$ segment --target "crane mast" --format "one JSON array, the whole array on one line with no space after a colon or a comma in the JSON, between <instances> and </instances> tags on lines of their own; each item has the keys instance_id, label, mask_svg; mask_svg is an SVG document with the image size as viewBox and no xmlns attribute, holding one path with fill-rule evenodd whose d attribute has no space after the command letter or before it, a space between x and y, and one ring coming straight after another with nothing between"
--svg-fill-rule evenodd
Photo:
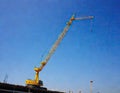
<instances>
[{"instance_id":1,"label":"crane mast","mask_svg":"<svg viewBox=\"0 0 120 93\"><path fill-rule=\"evenodd\" d=\"M41 66L39 67L35 67L34 69L36 73L35 75L35 79L33 80L26 80L26 85L38 86L42 86L43 85L41 80L39 80L39 73L44 67L47 63L53 54L60 43L66 34L69 28L73 21L74 20L80 20L93 19L93 16L89 16L85 17L76 18L75 19L74 14L67 23L66 27L64 29L60 35L59 34L58 38L53 45L49 51L47 55L43 61L41 62Z\"/></svg>"}]
</instances>

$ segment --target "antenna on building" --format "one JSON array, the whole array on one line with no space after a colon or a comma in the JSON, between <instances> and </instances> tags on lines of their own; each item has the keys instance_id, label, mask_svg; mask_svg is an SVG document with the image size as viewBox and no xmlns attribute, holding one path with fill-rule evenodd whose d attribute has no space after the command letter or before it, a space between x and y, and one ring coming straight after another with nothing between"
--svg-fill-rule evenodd
<instances>
[{"instance_id":1,"label":"antenna on building","mask_svg":"<svg viewBox=\"0 0 120 93\"><path fill-rule=\"evenodd\" d=\"M8 75L9 74L6 74L3 81L5 83L7 83Z\"/></svg>"}]
</instances>

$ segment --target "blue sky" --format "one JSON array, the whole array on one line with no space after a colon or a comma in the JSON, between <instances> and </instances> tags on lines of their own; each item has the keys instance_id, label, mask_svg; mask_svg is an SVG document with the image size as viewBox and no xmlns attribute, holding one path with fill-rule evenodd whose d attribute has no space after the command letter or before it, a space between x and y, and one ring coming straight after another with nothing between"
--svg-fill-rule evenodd
<instances>
[{"instance_id":1,"label":"blue sky","mask_svg":"<svg viewBox=\"0 0 120 93\"><path fill-rule=\"evenodd\" d=\"M94 0L90 1L86 0L0 0L0 81L2 82L7 73L8 77L8 83L23 85L26 79L34 79L34 74L35 74L33 69L35 66L39 66L39 64L47 53L65 26L67 21L69 20L73 13L76 13L76 17L88 16L89 15L95 16L92 26L90 20L78 21L74 21L69 30L69 31L51 58L46 66L40 74L40 78L44 81L44 86L50 89L65 91L72 90L77 93L80 89L84 93L89 93L90 83L89 85L90 80L93 80L93 92L96 93L98 92L103 93L118 93L120 90L120 45L120 30L119 32L120 24L120 14L119 10L120 6L119 7L120 1L118 0Z\"/></svg>"}]
</instances>

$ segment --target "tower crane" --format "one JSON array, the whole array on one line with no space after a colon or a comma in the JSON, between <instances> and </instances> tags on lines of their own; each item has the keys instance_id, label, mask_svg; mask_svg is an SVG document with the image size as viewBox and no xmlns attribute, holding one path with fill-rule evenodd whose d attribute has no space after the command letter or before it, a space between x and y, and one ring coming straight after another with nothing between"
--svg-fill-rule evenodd
<instances>
[{"instance_id":1,"label":"tower crane","mask_svg":"<svg viewBox=\"0 0 120 93\"><path fill-rule=\"evenodd\" d=\"M43 61L41 63L40 67L35 67L34 70L36 72L35 74L35 78L36 79L32 80L29 79L25 81L27 82L25 82L27 86L32 86L39 87L43 86L43 82L40 80L39 79L39 72L42 71L42 70L44 67L48 62L51 57L60 43L66 34L69 28L74 20L82 20L93 19L94 17L93 16L89 16L85 17L75 18L75 15L72 15L72 16L68 22L67 23L67 24L60 35L59 34L58 38L53 45L49 51L47 55Z\"/></svg>"}]
</instances>

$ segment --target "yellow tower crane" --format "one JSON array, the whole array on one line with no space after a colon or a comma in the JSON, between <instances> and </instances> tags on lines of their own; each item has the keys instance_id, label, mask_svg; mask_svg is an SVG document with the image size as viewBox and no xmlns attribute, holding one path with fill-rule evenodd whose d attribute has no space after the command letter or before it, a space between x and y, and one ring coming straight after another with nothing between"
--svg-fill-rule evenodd
<instances>
[{"instance_id":1,"label":"yellow tower crane","mask_svg":"<svg viewBox=\"0 0 120 93\"><path fill-rule=\"evenodd\" d=\"M85 17L75 18L74 14L67 23L66 27L64 29L60 35L59 34L58 38L53 45L49 51L47 55L43 61L41 62L41 66L39 67L35 67L34 69L35 73L36 71L35 78L34 80L29 80L31 79L26 80L26 82L25 82L27 86L30 86L39 87L43 86L43 82L40 80L39 79L39 72L42 71L42 70L47 63L51 57L52 55L55 51L61 41L64 37L68 30L70 26L74 20L80 20L93 19L93 16L89 16Z\"/></svg>"}]
</instances>

